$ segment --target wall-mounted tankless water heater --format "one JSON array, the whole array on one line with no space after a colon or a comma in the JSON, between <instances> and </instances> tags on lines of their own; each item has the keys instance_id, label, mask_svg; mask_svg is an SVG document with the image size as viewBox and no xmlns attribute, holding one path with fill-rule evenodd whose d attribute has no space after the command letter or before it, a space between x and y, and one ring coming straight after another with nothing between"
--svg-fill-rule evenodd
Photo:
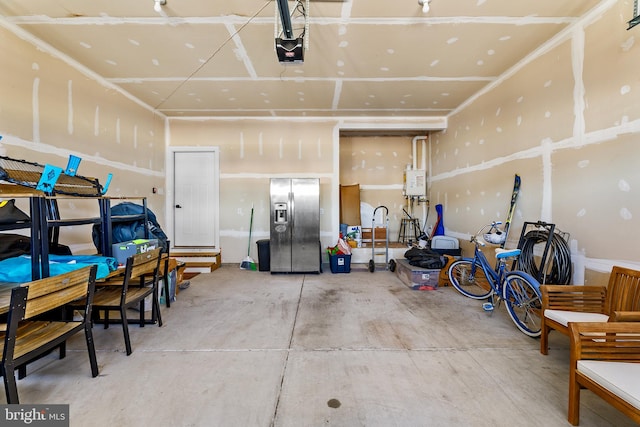
<instances>
[{"instance_id":1,"label":"wall-mounted tankless water heater","mask_svg":"<svg viewBox=\"0 0 640 427\"><path fill-rule=\"evenodd\" d=\"M404 190L405 196L426 196L426 171L423 169L406 169L405 172L405 177Z\"/></svg>"}]
</instances>

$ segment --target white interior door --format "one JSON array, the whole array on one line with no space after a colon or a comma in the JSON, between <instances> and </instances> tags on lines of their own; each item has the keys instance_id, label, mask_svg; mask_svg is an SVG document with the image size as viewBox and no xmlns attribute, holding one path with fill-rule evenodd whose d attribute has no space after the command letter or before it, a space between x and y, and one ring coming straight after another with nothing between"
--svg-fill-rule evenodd
<instances>
[{"instance_id":1,"label":"white interior door","mask_svg":"<svg viewBox=\"0 0 640 427\"><path fill-rule=\"evenodd\" d=\"M216 248L218 243L218 167L217 151L174 151L174 188L173 197L174 239L173 246L183 248Z\"/></svg>"}]
</instances>

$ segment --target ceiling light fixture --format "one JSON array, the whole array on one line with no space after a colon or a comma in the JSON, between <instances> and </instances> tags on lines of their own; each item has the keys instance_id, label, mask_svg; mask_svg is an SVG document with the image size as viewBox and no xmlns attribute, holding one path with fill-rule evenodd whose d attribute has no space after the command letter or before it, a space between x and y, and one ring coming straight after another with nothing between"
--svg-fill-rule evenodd
<instances>
[{"instance_id":1,"label":"ceiling light fixture","mask_svg":"<svg viewBox=\"0 0 640 427\"><path fill-rule=\"evenodd\" d=\"M418 0L418 4L422 6L422 12L426 14L427 13L430 11L430 6L431 0Z\"/></svg>"},{"instance_id":2,"label":"ceiling light fixture","mask_svg":"<svg viewBox=\"0 0 640 427\"><path fill-rule=\"evenodd\" d=\"M154 0L154 11L158 13L160 13L162 10L162 6L166 5L166 0Z\"/></svg>"}]
</instances>

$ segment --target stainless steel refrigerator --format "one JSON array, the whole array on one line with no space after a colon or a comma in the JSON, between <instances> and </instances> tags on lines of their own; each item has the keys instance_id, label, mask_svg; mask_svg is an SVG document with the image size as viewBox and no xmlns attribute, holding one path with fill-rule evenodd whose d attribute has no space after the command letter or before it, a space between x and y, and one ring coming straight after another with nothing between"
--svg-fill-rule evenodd
<instances>
[{"instance_id":1,"label":"stainless steel refrigerator","mask_svg":"<svg viewBox=\"0 0 640 427\"><path fill-rule=\"evenodd\" d=\"M321 269L320 242L320 225L319 179L309 178L272 178L270 184L270 269L272 273L319 273Z\"/></svg>"}]
</instances>

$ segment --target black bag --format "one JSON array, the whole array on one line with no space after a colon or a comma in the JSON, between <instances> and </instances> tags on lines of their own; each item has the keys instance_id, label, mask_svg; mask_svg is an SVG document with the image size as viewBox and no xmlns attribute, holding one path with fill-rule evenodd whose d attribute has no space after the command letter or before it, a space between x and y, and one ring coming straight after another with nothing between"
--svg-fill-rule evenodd
<instances>
[{"instance_id":1,"label":"black bag","mask_svg":"<svg viewBox=\"0 0 640 427\"><path fill-rule=\"evenodd\" d=\"M413 247L405 252L405 257L409 262L410 265L427 269L442 269L446 265L447 261L446 257L429 248L420 249L416 247Z\"/></svg>"},{"instance_id":2,"label":"black bag","mask_svg":"<svg viewBox=\"0 0 640 427\"><path fill-rule=\"evenodd\" d=\"M19 222L29 221L30 217L25 213L21 210L15 206L15 199L10 199L8 200L0 201L0 224L11 224Z\"/></svg>"},{"instance_id":3,"label":"black bag","mask_svg":"<svg viewBox=\"0 0 640 427\"><path fill-rule=\"evenodd\" d=\"M30 237L16 234L6 234L0 234L0 260L30 254L31 243L30 242Z\"/></svg>"},{"instance_id":4,"label":"black bag","mask_svg":"<svg viewBox=\"0 0 640 427\"><path fill-rule=\"evenodd\" d=\"M117 222L112 225L112 243L119 243L137 239L144 239L146 229L150 239L157 239L160 246L166 254L169 249L169 245L168 238L160 226L155 215L149 208L146 209L148 222L145 224L144 220L136 220L128 222ZM130 202L124 202L111 207L111 216L140 215L144 214L144 207ZM92 238L95 246L99 251L101 246L101 226L98 224L93 226L92 233Z\"/></svg>"},{"instance_id":5,"label":"black bag","mask_svg":"<svg viewBox=\"0 0 640 427\"><path fill-rule=\"evenodd\" d=\"M63 245L58 243L50 242L49 245L49 252L50 254L61 255L72 255L72 253L69 247L70 246Z\"/></svg>"}]
</instances>

